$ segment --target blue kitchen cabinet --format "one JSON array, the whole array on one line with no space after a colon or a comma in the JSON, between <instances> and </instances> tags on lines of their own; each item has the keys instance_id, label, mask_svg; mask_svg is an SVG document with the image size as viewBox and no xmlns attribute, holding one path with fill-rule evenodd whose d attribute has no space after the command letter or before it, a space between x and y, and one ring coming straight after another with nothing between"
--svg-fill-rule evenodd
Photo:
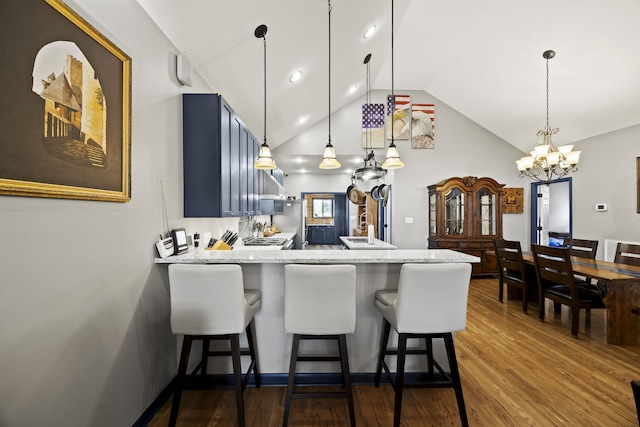
<instances>
[{"instance_id":1,"label":"blue kitchen cabinet","mask_svg":"<svg viewBox=\"0 0 640 427\"><path fill-rule=\"evenodd\" d=\"M260 179L258 171L253 166L259 147L256 139L220 94L183 94L183 164L184 186L184 217L239 217L259 214L259 197Z\"/></svg>"}]
</instances>

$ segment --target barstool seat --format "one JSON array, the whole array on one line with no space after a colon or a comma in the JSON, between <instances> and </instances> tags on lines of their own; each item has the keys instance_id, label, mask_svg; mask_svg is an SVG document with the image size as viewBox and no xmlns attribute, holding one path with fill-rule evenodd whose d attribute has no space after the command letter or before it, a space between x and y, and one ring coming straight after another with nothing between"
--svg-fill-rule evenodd
<instances>
[{"instance_id":1,"label":"barstool seat","mask_svg":"<svg viewBox=\"0 0 640 427\"><path fill-rule=\"evenodd\" d=\"M347 399L351 427L355 426L355 418L346 340L346 334L354 333L356 322L356 268L352 265L309 265L293 264L285 266L284 303L284 320L285 332L293 334L293 340L283 422L283 426L288 426L291 399L299 398L343 397ZM336 392L324 391L307 392L303 386L296 385L296 366L298 362L340 362L343 382L343 391ZM338 341L339 356L303 356L298 353L300 340L312 340L324 339Z\"/></svg>"},{"instance_id":2,"label":"barstool seat","mask_svg":"<svg viewBox=\"0 0 640 427\"><path fill-rule=\"evenodd\" d=\"M450 264L404 264L401 269L397 291L381 290L376 292L374 302L376 308L382 313L383 317L379 354L375 378L375 387L380 385L381 373L384 369L395 392L394 415L394 427L398 427L400 423L403 387L406 387L404 375L406 355L427 355L428 381L410 384L411 387L454 387L463 427L468 424L453 339L453 332L465 330L468 292L472 265L465 263L452 263ZM450 369L450 373L446 372L433 358L433 341L436 337L444 340ZM389 368L385 361L386 355L397 355L396 377L394 382ZM425 349L407 349L407 339L425 339L426 345ZM398 333L398 349L388 349L387 345L391 327ZM440 377L436 377L434 368L438 370Z\"/></svg>"},{"instance_id":3,"label":"barstool seat","mask_svg":"<svg viewBox=\"0 0 640 427\"><path fill-rule=\"evenodd\" d=\"M241 427L245 425L243 394L252 370L256 386L260 387L260 380L254 320L254 316L261 304L261 293L256 290L244 290L242 270L239 265L218 264L214 265L184 264L170 264L169 269L171 312L170 322L173 334L183 334L184 336L171 410L169 425L174 427L177 420L181 396L184 386L191 345L194 340L202 340L203 344L201 360L193 372L207 373L207 359L212 356L231 356L232 360L238 423ZM210 340L230 340L231 351L209 349ZM241 360L243 355L250 356L251 362L243 379ZM246 330L248 348L240 348L239 337Z\"/></svg>"}]
</instances>

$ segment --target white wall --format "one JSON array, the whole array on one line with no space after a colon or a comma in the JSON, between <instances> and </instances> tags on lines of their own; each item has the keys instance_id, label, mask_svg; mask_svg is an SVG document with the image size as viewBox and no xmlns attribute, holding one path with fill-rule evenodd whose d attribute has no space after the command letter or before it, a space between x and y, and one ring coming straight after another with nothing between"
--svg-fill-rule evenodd
<instances>
[{"instance_id":1,"label":"white wall","mask_svg":"<svg viewBox=\"0 0 640 427\"><path fill-rule=\"evenodd\" d=\"M5 427L32 426L124 426L133 424L176 373L176 338L170 332L167 268L154 265L155 241L164 229L160 185L163 179L170 225L210 231L235 226L235 220L182 220L181 91L174 73L175 50L135 1L117 0L106 2L75 0L66 3L132 57L132 200L128 203L117 203L0 196L0 239L2 243L0 279L0 425ZM210 91L196 75L193 91ZM2 34L2 40L14 39L13 35ZM10 67L10 61L3 61L1 67Z\"/></svg>"},{"instance_id":2,"label":"white wall","mask_svg":"<svg viewBox=\"0 0 640 427\"><path fill-rule=\"evenodd\" d=\"M521 152L424 91L396 91L396 93L409 94L413 103L435 103L435 149L410 149L410 141L395 141L406 167L391 172L385 182L393 184L393 223L393 244L403 248L426 248L428 211L427 186L454 176L489 176L508 187L521 187L525 189L525 200L529 199L530 181L519 177L514 161L522 156ZM361 105L365 100L361 98L332 114L332 142L344 167L351 166L350 161L354 154L363 154L360 144L361 138ZM292 188L295 192L324 190L326 184L328 191L345 191L350 182L350 175L327 176L318 174L290 174L285 179L285 186L291 195ZM298 154L319 154L326 143L327 121L323 120L275 149L273 153ZM524 214L505 214L503 227L505 239L528 241L529 208L527 202ZM372 91L372 102L384 102L387 92L381 91ZM385 150L375 150L378 162L384 161ZM413 223L406 223L406 218L413 218ZM535 132L532 130L532 141L535 142Z\"/></svg>"},{"instance_id":3,"label":"white wall","mask_svg":"<svg viewBox=\"0 0 640 427\"><path fill-rule=\"evenodd\" d=\"M579 171L573 174L573 237L600 240L596 258L603 259L604 251L604 239L640 241L640 216L637 212L637 191L636 158L640 156L640 125L639 125L584 140L576 144L574 149L582 150L579 166ZM599 203L608 203L608 212L596 212L595 205Z\"/></svg>"}]
</instances>

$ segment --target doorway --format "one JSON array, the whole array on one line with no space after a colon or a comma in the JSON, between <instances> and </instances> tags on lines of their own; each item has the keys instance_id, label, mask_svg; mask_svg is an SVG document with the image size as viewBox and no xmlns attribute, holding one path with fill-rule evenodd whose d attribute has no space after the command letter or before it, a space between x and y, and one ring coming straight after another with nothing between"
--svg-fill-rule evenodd
<instances>
[{"instance_id":1,"label":"doorway","mask_svg":"<svg viewBox=\"0 0 640 427\"><path fill-rule=\"evenodd\" d=\"M549 184L538 182L531 184L531 244L549 245L549 232L572 235L572 177L554 180Z\"/></svg>"}]
</instances>

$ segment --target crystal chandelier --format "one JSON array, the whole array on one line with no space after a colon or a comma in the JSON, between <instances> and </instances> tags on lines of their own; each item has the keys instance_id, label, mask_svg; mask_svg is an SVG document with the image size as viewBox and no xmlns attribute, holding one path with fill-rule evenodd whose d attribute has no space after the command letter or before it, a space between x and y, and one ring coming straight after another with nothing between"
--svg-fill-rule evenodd
<instances>
[{"instance_id":1,"label":"crystal chandelier","mask_svg":"<svg viewBox=\"0 0 640 427\"><path fill-rule=\"evenodd\" d=\"M579 161L580 151L572 151L574 145L567 145L555 147L552 142L552 135L558 132L559 128L552 128L549 124L549 60L555 56L554 50L547 50L542 54L546 61L546 127L538 132L536 136L543 137L543 143L535 147L530 156L523 157L516 161L518 169L520 172L520 177L528 177L534 180L548 184L552 181L563 177L569 173L577 171L577 165Z\"/></svg>"},{"instance_id":2,"label":"crystal chandelier","mask_svg":"<svg viewBox=\"0 0 640 427\"><path fill-rule=\"evenodd\" d=\"M364 164L362 167L355 169L352 175L352 182L356 180L366 181L369 180L381 179L387 175L387 171L376 161L373 150L367 152L370 148L371 130L370 125L367 125L365 139L365 153L363 158ZM369 62L371 58L371 54L369 54L364 58L364 63L367 67L366 76L366 98L365 103L369 106L371 105L370 84L370 66ZM364 124L364 113L365 109L363 104L363 126ZM369 107L368 111L371 115L371 110ZM371 119L366 122L370 123Z\"/></svg>"}]
</instances>

